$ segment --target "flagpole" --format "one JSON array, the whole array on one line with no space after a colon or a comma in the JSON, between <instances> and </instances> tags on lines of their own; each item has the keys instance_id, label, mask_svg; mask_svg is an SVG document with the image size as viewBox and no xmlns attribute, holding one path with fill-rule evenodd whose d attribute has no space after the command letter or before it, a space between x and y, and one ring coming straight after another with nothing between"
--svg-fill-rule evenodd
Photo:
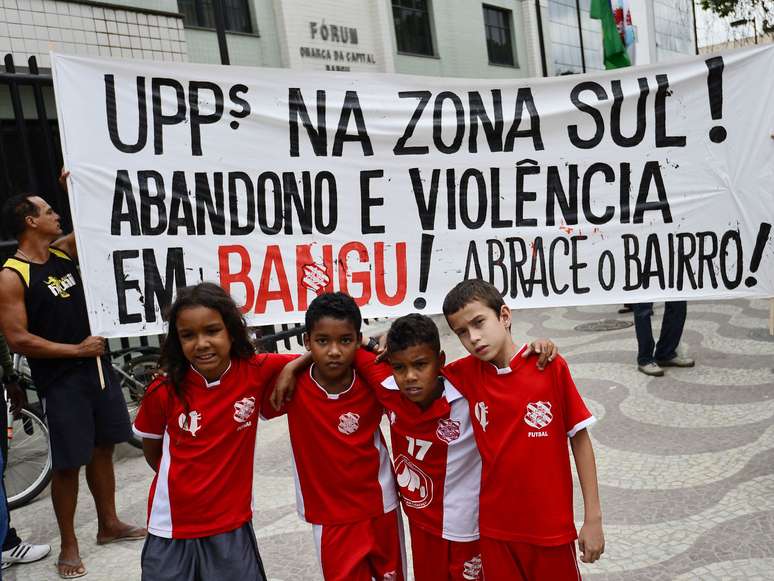
<instances>
[{"instance_id":1,"label":"flagpole","mask_svg":"<svg viewBox=\"0 0 774 581\"><path fill-rule=\"evenodd\" d=\"M585 53L583 37L582 29L581 8L580 10L579 0L575 0L577 17L579 36L581 58L582 68L582 72L585 73L587 72L586 68Z\"/></svg>"},{"instance_id":2,"label":"flagpole","mask_svg":"<svg viewBox=\"0 0 774 581\"><path fill-rule=\"evenodd\" d=\"M540 49L540 53L542 69L542 76L547 78L548 72L543 28L542 15L540 0L535 0L535 6L537 21Z\"/></svg>"}]
</instances>

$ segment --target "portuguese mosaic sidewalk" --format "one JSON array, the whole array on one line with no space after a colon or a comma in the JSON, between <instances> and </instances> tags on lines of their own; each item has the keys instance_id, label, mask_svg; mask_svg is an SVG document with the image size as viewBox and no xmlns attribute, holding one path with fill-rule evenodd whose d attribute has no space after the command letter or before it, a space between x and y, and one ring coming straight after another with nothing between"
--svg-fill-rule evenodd
<instances>
[{"instance_id":1,"label":"portuguese mosaic sidewalk","mask_svg":"<svg viewBox=\"0 0 774 581\"><path fill-rule=\"evenodd\" d=\"M608 549L599 564L581 567L588 581L735 580L774 580L774 341L767 337L768 302L761 301L690 302L682 349L698 360L695 369L670 369L664 378L649 378L635 371L636 342L633 329L578 331L577 326L613 320L622 326L631 321L631 315L617 315L617 306L524 310L515 315L514 335L519 341L546 336L555 340L568 360L579 388L600 422L591 430L596 450ZM254 493L256 506L254 524L267 571L273 581L320 581L310 529L296 517L286 422L280 419L259 426ZM92 581L139 581L141 543L95 546L96 516L83 480L76 519L82 555ZM57 580L53 565L58 548L55 523L47 490L33 503L12 513L13 523L27 540L54 544L52 556L36 564L12 567L3 573L5 579L23 581ZM139 452L127 446L117 451L118 506L122 517L138 523L144 520L151 473ZM451 359L463 354L459 344L440 320L444 346ZM582 519L580 495L576 490L576 517ZM657 330L662 310L657 309L653 327Z\"/></svg>"}]
</instances>

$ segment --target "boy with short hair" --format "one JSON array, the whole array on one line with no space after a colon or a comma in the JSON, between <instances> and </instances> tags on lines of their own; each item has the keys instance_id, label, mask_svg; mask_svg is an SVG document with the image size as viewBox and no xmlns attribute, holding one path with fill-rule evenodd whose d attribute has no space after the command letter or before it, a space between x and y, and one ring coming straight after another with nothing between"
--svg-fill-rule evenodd
<instances>
[{"instance_id":1,"label":"boy with short hair","mask_svg":"<svg viewBox=\"0 0 774 581\"><path fill-rule=\"evenodd\" d=\"M494 286L480 280L466 280L454 287L445 298L443 311L449 326L471 355L445 366L444 375L468 398L475 436L482 459L480 522L482 559L489 579L561 581L580 578L574 542L577 537L584 562L595 562L604 550L604 540L593 449L586 428L596 421L585 405L574 384L566 362L560 357L543 372L518 357L527 347L518 348L511 337L511 312ZM584 499L584 524L578 536L573 521L573 488L566 437L570 439Z\"/></svg>"},{"instance_id":2,"label":"boy with short hair","mask_svg":"<svg viewBox=\"0 0 774 581\"><path fill-rule=\"evenodd\" d=\"M390 364L376 363L374 355L360 349L355 359L355 368L369 383L388 412L395 472L404 510L410 526L415 581L474 581L483 579L479 542L478 504L481 470L481 461L474 438L467 402L453 385L440 374L446 357L441 349L438 330L431 318L417 314L410 314L395 320L387 333L387 353Z\"/></svg>"},{"instance_id":3,"label":"boy with short hair","mask_svg":"<svg viewBox=\"0 0 774 581\"><path fill-rule=\"evenodd\" d=\"M311 352L312 365L297 376L294 398L286 403L281 413L287 413L296 487L297 509L301 518L312 524L320 563L325 581L405 581L405 559L397 495L388 451L379 427L383 409L371 390L352 369L355 353L361 342L361 317L359 309L352 298L342 292L321 294L311 302L306 313L305 347ZM306 359L301 359L286 367L283 377L290 377ZM271 409L263 409L264 415L274 416Z\"/></svg>"}]
</instances>

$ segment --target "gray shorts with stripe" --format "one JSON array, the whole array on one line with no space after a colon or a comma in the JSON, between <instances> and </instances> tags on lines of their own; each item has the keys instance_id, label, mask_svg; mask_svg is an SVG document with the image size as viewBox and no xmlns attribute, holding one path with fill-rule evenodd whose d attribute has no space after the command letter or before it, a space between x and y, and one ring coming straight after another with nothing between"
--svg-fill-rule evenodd
<instances>
[{"instance_id":1,"label":"gray shorts with stripe","mask_svg":"<svg viewBox=\"0 0 774 581\"><path fill-rule=\"evenodd\" d=\"M148 534L142 552L142 581L267 581L251 521L239 528L225 533L207 537L191 539L170 539Z\"/></svg>"}]
</instances>

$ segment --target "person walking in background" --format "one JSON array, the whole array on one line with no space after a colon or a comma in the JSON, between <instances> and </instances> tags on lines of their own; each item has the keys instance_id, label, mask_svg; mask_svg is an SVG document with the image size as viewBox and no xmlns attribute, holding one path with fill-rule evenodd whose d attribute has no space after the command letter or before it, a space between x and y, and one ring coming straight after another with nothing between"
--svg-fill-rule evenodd
<instances>
[{"instance_id":1,"label":"person walking in background","mask_svg":"<svg viewBox=\"0 0 774 581\"><path fill-rule=\"evenodd\" d=\"M1 510L5 506L5 535L2 544L2 569L6 569L15 564L23 564L35 562L47 556L52 548L47 544L33 544L22 541L10 522L10 509L7 504L7 496L3 485L2 491L3 495ZM18 377L14 371L12 358L6 342L4 336L0 333L0 365L2 369L2 381L7 401L11 402L10 409L12 414L17 413L26 403L26 395L18 382ZM0 438L2 438L2 470L0 474L4 474L8 459L7 421L9 416L4 410L0 410Z\"/></svg>"},{"instance_id":2,"label":"person walking in background","mask_svg":"<svg viewBox=\"0 0 774 581\"><path fill-rule=\"evenodd\" d=\"M677 354L677 348L681 339L686 318L687 305L685 301L666 302L658 343L654 342L651 320L653 313L653 303L639 303L633 305L635 329L638 345L637 367L639 371L647 375L659 377L664 375L664 367L692 367L696 364L692 358Z\"/></svg>"},{"instance_id":3,"label":"person walking in background","mask_svg":"<svg viewBox=\"0 0 774 581\"><path fill-rule=\"evenodd\" d=\"M0 485L0 542L4 542L8 527L8 513L5 490L4 491L4 486ZM1 454L0 457L0 472L4 470L4 464ZM2 580L2 573L0 569L0 581Z\"/></svg>"}]
</instances>

